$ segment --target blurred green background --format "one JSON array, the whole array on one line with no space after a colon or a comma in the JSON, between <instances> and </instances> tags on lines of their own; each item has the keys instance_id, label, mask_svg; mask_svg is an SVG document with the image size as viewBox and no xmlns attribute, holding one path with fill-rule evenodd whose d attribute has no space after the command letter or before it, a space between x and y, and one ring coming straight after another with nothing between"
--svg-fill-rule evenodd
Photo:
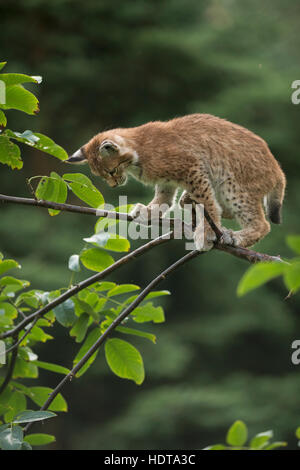
<instances>
[{"instance_id":1,"label":"blurred green background","mask_svg":"<svg viewBox=\"0 0 300 470\"><path fill-rule=\"evenodd\" d=\"M300 232L299 210L300 144L299 120L300 107L291 103L292 81L300 79L299 60L300 41L299 30L300 4L292 0L185 0L113 0L87 0L83 2L67 0L11 0L0 5L1 37L1 60L9 60L5 72L18 72L44 76L43 85L30 87L40 98L41 112L34 118L14 111L8 111L8 127L18 131L29 129L46 133L71 153L98 132L113 127L138 125L150 120L163 120L194 112L212 113L248 127L266 140L287 174L288 185L282 226L274 226L270 235L257 246L258 250L272 254L291 255L285 244L285 235ZM235 419L245 420L251 433L274 429L277 438L295 444L294 431L300 424L300 366L291 365L291 342L300 337L299 296L283 301L287 292L280 281L275 281L241 299L236 296L237 283L247 267L247 263L219 252L212 252L186 265L161 286L173 292L165 301L166 323L152 328L158 336L157 346L137 339L135 343L143 355L147 374L145 383L140 387L116 377L108 370L102 352L93 366L83 378L66 387L64 393L71 411L48 424L47 431L57 434L57 449L192 449L223 441L225 431ZM31 279L33 287L49 290L69 284L68 257L82 248L82 238L92 234L95 219L66 213L52 219L43 209L2 206L0 221L0 249L8 256L17 259L23 266L23 279ZM23 148L24 171L14 172L2 165L0 169L0 192L11 195L30 196L25 177L65 172L64 165L53 158L28 148ZM113 279L119 282L136 282L143 285L184 252L184 242L177 241L161 247L120 271ZM68 336L65 328L57 327L55 340L39 347L40 358L69 366L78 348ZM102 181L93 177L93 181L104 194L107 202L116 203L119 195L127 195L131 203L149 201L153 191L132 180L127 186L116 190L108 189ZM45 374L40 378L44 385L55 386L58 377Z\"/></svg>"}]
</instances>

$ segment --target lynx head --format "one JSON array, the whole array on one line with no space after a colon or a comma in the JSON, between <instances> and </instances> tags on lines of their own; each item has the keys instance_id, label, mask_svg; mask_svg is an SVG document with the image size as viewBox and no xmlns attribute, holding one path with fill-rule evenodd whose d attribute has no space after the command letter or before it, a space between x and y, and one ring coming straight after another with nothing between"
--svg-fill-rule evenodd
<instances>
[{"instance_id":1,"label":"lynx head","mask_svg":"<svg viewBox=\"0 0 300 470\"><path fill-rule=\"evenodd\" d=\"M127 170L129 166L137 162L138 157L136 153L128 144L124 138L114 132L108 131L99 134L95 136L86 144L73 154L66 162L68 163L81 164L88 163L93 173L101 177L107 182L110 187L115 187L126 183L127 179Z\"/></svg>"}]
</instances>

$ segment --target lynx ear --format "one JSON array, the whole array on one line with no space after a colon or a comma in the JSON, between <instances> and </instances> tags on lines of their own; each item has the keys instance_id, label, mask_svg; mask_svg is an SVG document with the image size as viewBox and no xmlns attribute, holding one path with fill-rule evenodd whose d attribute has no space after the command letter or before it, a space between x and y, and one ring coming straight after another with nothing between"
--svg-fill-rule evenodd
<instances>
[{"instance_id":1,"label":"lynx ear","mask_svg":"<svg viewBox=\"0 0 300 470\"><path fill-rule=\"evenodd\" d=\"M118 151L119 147L118 146L115 142L108 140L106 140L102 142L99 149L100 155L103 157L108 157Z\"/></svg>"},{"instance_id":2,"label":"lynx ear","mask_svg":"<svg viewBox=\"0 0 300 470\"><path fill-rule=\"evenodd\" d=\"M80 149L77 151L71 156L66 160L65 161L66 163L79 164L83 164L87 163L87 160L84 155L82 151L82 149Z\"/></svg>"}]
</instances>

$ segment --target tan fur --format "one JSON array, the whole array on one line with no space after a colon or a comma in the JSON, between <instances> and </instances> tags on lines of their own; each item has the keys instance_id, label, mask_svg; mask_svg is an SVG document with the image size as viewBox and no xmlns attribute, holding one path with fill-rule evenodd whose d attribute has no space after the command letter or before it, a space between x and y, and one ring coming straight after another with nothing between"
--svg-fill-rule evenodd
<instances>
[{"instance_id":1,"label":"tan fur","mask_svg":"<svg viewBox=\"0 0 300 470\"><path fill-rule=\"evenodd\" d=\"M149 210L155 204L173 204L176 192L179 187L184 190L180 203L193 201L203 204L215 222L223 230L225 243L247 247L252 245L265 236L270 230L270 225L266 219L263 208L263 198L272 206L273 212L279 211L283 201L285 188L285 176L264 140L245 128L214 116L205 114L194 114L164 122L150 122L139 127L124 129L114 129L100 133L94 137L81 149L93 172L102 177L113 187L125 182L127 173L131 174L142 182L156 185L155 197L149 205ZM221 227L221 217L236 219L242 229L235 232ZM205 245L202 249L206 250L211 248L215 239L215 235L206 223L205 228ZM108 152L102 150L101 145L107 141L115 147ZM196 245L200 235L199 228L195 232ZM115 175L106 172L115 170ZM133 214L138 215L140 207Z\"/></svg>"}]
</instances>

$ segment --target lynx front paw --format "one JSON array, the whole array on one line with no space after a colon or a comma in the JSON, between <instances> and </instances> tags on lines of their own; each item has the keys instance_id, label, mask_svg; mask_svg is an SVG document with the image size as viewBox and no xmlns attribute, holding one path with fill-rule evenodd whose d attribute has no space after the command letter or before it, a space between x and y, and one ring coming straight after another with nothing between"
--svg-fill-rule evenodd
<instances>
[{"instance_id":1,"label":"lynx front paw","mask_svg":"<svg viewBox=\"0 0 300 470\"><path fill-rule=\"evenodd\" d=\"M239 235L234 231L230 229L226 229L222 228L222 236L220 240L220 244L221 243L232 246L238 246L240 243Z\"/></svg>"}]
</instances>

